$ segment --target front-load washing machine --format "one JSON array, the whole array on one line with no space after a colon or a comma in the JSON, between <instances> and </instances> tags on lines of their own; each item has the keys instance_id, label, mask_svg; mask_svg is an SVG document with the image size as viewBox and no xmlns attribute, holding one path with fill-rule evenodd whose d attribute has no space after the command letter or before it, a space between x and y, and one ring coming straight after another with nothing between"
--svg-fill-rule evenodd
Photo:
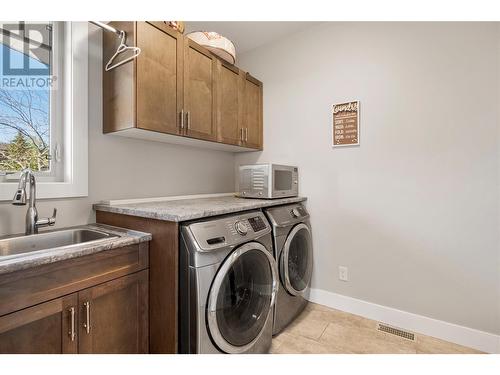
<instances>
[{"instance_id":1,"label":"front-load washing machine","mask_svg":"<svg viewBox=\"0 0 500 375\"><path fill-rule=\"evenodd\" d=\"M277 266L273 256L271 226L262 211L253 211L233 215L217 217L184 224L180 226L179 295L179 352L184 353L267 353L271 345L273 320L273 309L279 285Z\"/></svg>"},{"instance_id":2,"label":"front-load washing machine","mask_svg":"<svg viewBox=\"0 0 500 375\"><path fill-rule=\"evenodd\" d=\"M306 306L312 273L313 261L313 251L311 229L308 212L302 204L293 204L265 209L265 213L272 225L275 257L279 271L280 286L275 306L273 335L278 334L300 314Z\"/></svg>"}]
</instances>

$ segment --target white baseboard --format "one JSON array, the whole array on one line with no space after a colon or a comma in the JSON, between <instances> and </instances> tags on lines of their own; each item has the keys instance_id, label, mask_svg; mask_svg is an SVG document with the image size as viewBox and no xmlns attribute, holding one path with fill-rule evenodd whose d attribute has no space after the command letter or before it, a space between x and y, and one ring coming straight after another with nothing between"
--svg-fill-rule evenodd
<instances>
[{"instance_id":1,"label":"white baseboard","mask_svg":"<svg viewBox=\"0 0 500 375\"><path fill-rule=\"evenodd\" d=\"M495 353L500 354L500 335L498 335L458 325L411 313L349 297L320 289L311 289L309 301L320 304L343 311L358 315L417 333L423 334L441 339L488 353Z\"/></svg>"}]
</instances>

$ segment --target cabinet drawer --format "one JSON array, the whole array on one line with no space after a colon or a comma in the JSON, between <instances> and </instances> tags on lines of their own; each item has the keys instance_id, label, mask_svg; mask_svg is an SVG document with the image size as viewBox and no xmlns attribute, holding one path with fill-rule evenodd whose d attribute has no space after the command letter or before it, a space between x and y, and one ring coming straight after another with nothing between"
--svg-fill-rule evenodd
<instances>
[{"instance_id":1,"label":"cabinet drawer","mask_svg":"<svg viewBox=\"0 0 500 375\"><path fill-rule=\"evenodd\" d=\"M101 283L135 272L148 268L149 264L149 243L142 243L77 258L46 265L27 270L23 270L0 276L0 316L43 302L57 298L94 285Z\"/></svg>"}]
</instances>

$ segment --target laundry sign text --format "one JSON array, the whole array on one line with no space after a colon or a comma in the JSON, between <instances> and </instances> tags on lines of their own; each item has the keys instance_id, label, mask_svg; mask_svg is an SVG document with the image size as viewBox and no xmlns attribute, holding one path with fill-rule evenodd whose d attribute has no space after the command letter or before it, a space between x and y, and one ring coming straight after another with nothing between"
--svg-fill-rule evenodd
<instances>
[{"instance_id":1,"label":"laundry sign text","mask_svg":"<svg viewBox=\"0 0 500 375\"><path fill-rule=\"evenodd\" d=\"M359 145L359 101L352 101L338 104L334 104L332 109L333 115L333 138L332 143L333 147L346 146Z\"/></svg>"}]
</instances>

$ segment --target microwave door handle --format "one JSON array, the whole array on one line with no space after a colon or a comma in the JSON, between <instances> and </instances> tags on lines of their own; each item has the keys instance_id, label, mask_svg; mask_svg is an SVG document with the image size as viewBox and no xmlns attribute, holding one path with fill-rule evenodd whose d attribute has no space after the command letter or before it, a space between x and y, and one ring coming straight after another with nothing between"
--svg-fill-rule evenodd
<instances>
[{"instance_id":1,"label":"microwave door handle","mask_svg":"<svg viewBox=\"0 0 500 375\"><path fill-rule=\"evenodd\" d=\"M273 182L274 182L274 173L275 171L273 167L272 166L269 170L268 168L268 193L267 195L272 198L276 197L275 196L275 190Z\"/></svg>"}]
</instances>

